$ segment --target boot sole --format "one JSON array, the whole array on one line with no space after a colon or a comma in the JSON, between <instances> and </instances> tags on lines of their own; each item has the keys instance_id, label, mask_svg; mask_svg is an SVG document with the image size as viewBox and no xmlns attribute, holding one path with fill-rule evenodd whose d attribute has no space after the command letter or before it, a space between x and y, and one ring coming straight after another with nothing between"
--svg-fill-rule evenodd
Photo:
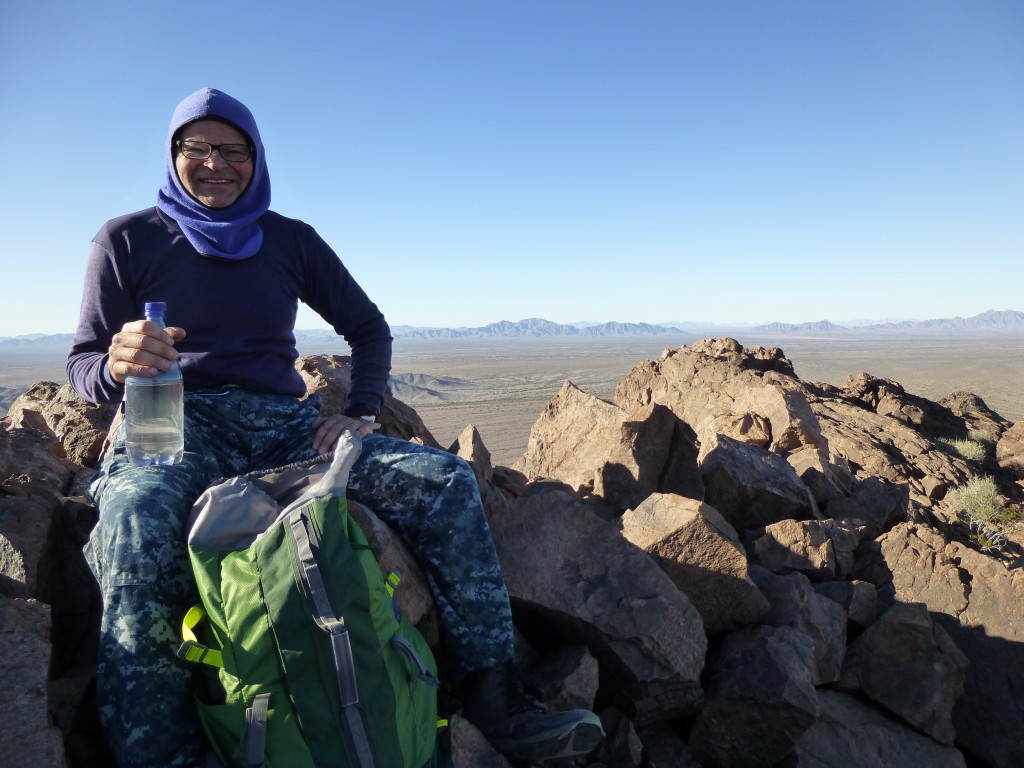
<instances>
[{"instance_id":1,"label":"boot sole","mask_svg":"<svg viewBox=\"0 0 1024 768\"><path fill-rule=\"evenodd\" d=\"M539 768L554 768L565 761L590 753L600 744L605 735L598 716L592 714L591 717L577 723L569 730L560 730L536 735L528 740L519 739L514 741L492 744L496 749L511 760L527 761Z\"/></svg>"}]
</instances>

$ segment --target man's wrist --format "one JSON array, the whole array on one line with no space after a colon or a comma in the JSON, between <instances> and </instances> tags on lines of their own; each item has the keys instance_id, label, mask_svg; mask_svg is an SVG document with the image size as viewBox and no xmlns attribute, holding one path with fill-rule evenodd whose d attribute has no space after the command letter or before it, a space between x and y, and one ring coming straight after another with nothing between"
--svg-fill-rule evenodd
<instances>
[{"instance_id":1,"label":"man's wrist","mask_svg":"<svg viewBox=\"0 0 1024 768\"><path fill-rule=\"evenodd\" d=\"M376 419L375 415L362 415L354 418L358 419L357 420L365 422L370 428L372 432L373 431L380 429L381 425Z\"/></svg>"}]
</instances>

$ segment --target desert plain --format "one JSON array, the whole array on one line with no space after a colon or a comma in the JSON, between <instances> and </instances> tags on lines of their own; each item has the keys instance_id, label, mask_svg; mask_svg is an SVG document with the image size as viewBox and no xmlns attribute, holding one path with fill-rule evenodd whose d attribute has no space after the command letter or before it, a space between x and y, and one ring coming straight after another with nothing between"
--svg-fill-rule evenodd
<instances>
[{"instance_id":1,"label":"desert plain","mask_svg":"<svg viewBox=\"0 0 1024 768\"><path fill-rule=\"evenodd\" d=\"M394 374L417 373L442 379L458 379L466 384L450 384L440 390L445 400L409 397L404 400L414 407L441 445L447 447L469 423L476 426L495 464L510 465L524 453L533 424L566 379L596 397L611 400L618 382L639 362L659 357L663 350L690 344L708 334L669 337L632 337L593 339L468 340L453 342L422 341L396 344ZM745 346L780 347L793 364L799 379L842 386L849 376L863 372L897 382L910 392L936 401L958 389L973 392L1011 423L1024 418L1024 337L916 337L880 338L764 337L739 333L730 335Z\"/></svg>"},{"instance_id":2,"label":"desert plain","mask_svg":"<svg viewBox=\"0 0 1024 768\"><path fill-rule=\"evenodd\" d=\"M967 390L981 397L994 410L1012 423L1024 419L1024 335L1000 333L933 335L850 333L839 336L760 335L746 330L727 333L681 333L677 335L591 338L396 339L393 362L396 396L414 408L441 445L447 448L470 423L476 426L496 465L511 465L524 453L533 423L567 378L585 392L610 401L618 382L639 362L659 357L663 350L688 345L701 338L729 335L745 346L780 347L802 381L842 385L848 377L862 372L896 381L911 393L936 401L956 390ZM64 367L66 350L54 347L0 349L0 387L10 395L11 390L24 389L37 381L66 382ZM300 346L300 354L348 354L348 348L341 340L336 344L319 342L315 348Z\"/></svg>"}]
</instances>

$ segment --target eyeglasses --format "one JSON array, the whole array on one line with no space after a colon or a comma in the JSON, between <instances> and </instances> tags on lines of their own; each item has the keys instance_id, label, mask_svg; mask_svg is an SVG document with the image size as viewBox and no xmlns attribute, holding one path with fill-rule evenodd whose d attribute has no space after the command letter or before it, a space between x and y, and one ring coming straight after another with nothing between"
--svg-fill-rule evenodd
<instances>
[{"instance_id":1,"label":"eyeglasses","mask_svg":"<svg viewBox=\"0 0 1024 768\"><path fill-rule=\"evenodd\" d=\"M206 142L189 140L175 142L179 152L188 159L203 160L209 158L214 150L218 151L222 159L228 162L239 163L247 161L252 153L252 147L245 144L223 144L217 145Z\"/></svg>"}]
</instances>

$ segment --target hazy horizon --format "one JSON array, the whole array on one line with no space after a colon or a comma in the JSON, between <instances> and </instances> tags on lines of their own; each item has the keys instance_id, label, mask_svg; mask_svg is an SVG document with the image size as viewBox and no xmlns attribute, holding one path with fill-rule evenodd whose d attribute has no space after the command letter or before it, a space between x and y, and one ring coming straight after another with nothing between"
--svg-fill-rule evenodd
<instances>
[{"instance_id":1,"label":"hazy horizon","mask_svg":"<svg viewBox=\"0 0 1024 768\"><path fill-rule=\"evenodd\" d=\"M841 320L829 318L819 318L782 324L784 325L799 326L821 322L825 322L855 330L866 330L865 326L901 323L933 322L947 320L967 320L993 312L1016 312L1024 314L1021 310L997 310L989 309L968 317L950 315L950 316L924 318L890 317L874 319L864 318ZM686 332L715 329L724 330L750 330L782 323L778 321L765 321L753 323L733 323L702 320L671 320L645 324L665 328L674 328ZM539 319L552 322L542 317L529 317L516 320L505 318L488 322L478 326L466 326L392 325L393 328L410 328L416 330L430 330L445 329L458 330L482 328L505 322L520 323L528 320ZM32 332L14 335L0 334L0 339L28 339L35 337L74 335L74 329L52 333ZM580 320L557 324L561 325L581 327L614 323L630 324L630 321L614 320ZM323 322L320 326L296 327L295 332L299 334L333 330Z\"/></svg>"}]
</instances>

